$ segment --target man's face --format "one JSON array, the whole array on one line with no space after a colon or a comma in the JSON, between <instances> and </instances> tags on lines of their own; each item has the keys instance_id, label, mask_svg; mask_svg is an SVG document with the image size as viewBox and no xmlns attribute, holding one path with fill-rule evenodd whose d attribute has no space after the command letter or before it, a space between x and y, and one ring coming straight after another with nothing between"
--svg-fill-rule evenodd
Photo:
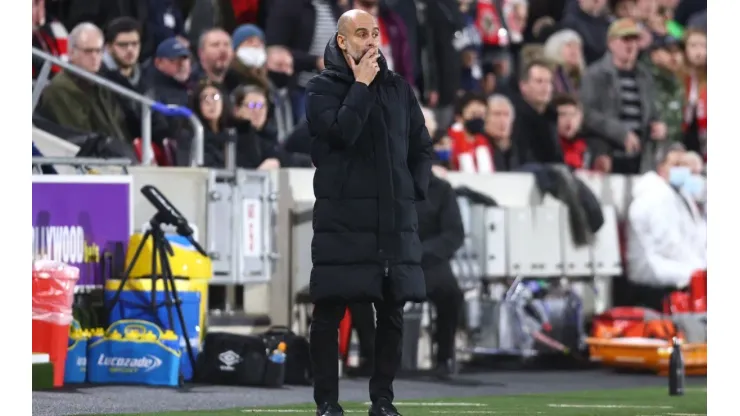
<instances>
[{"instance_id":1,"label":"man's face","mask_svg":"<svg viewBox=\"0 0 740 416\"><path fill-rule=\"evenodd\" d=\"M37 28L45 23L45 0L32 0L32 24L33 28Z\"/></svg>"},{"instance_id":2,"label":"man's face","mask_svg":"<svg viewBox=\"0 0 740 416\"><path fill-rule=\"evenodd\" d=\"M155 58L155 66L158 70L167 75L184 84L189 79L191 72L191 62L190 58L186 56L187 57L173 58Z\"/></svg>"},{"instance_id":3,"label":"man's face","mask_svg":"<svg viewBox=\"0 0 740 416\"><path fill-rule=\"evenodd\" d=\"M557 124L559 136L569 139L574 138L581 126L583 115L581 109L577 106L568 104L558 106L557 111L558 115Z\"/></svg>"},{"instance_id":4,"label":"man's face","mask_svg":"<svg viewBox=\"0 0 740 416\"><path fill-rule=\"evenodd\" d=\"M503 102L495 102L490 104L486 117L485 124L485 130L487 134L493 138L510 138L513 116L510 106Z\"/></svg>"},{"instance_id":5,"label":"man's face","mask_svg":"<svg viewBox=\"0 0 740 416\"><path fill-rule=\"evenodd\" d=\"M602 12L606 6L607 0L579 0L579 4L582 10L586 11L588 13L594 14L598 14Z\"/></svg>"},{"instance_id":6,"label":"man's face","mask_svg":"<svg viewBox=\"0 0 740 416\"><path fill-rule=\"evenodd\" d=\"M337 38L338 46L358 64L363 55L373 48L377 48L379 44L379 28L375 19L368 14L360 13L354 17L347 27L347 35L338 34Z\"/></svg>"},{"instance_id":7,"label":"man's face","mask_svg":"<svg viewBox=\"0 0 740 416\"><path fill-rule=\"evenodd\" d=\"M677 70L677 64L675 61L675 54L669 50L664 48L653 50L650 54L651 61L659 68L669 71L673 72Z\"/></svg>"},{"instance_id":8,"label":"man's face","mask_svg":"<svg viewBox=\"0 0 740 416\"><path fill-rule=\"evenodd\" d=\"M614 13L617 18L636 18L636 4L634 0L621 0L616 6Z\"/></svg>"},{"instance_id":9,"label":"man's face","mask_svg":"<svg viewBox=\"0 0 740 416\"><path fill-rule=\"evenodd\" d=\"M97 31L88 30L81 32L75 45L71 48L69 58L71 63L80 67L83 69L96 74L99 70L102 62L103 38Z\"/></svg>"},{"instance_id":10,"label":"man's face","mask_svg":"<svg viewBox=\"0 0 740 416\"><path fill-rule=\"evenodd\" d=\"M657 173L667 181L670 176L670 172L671 168L685 166L685 151L676 150L671 152L667 155L666 159L657 169Z\"/></svg>"},{"instance_id":11,"label":"man's face","mask_svg":"<svg viewBox=\"0 0 740 416\"><path fill-rule=\"evenodd\" d=\"M523 94L528 101L537 105L545 105L550 102L552 95L552 72L548 68L541 66L533 66L529 71L529 79L520 83L520 88Z\"/></svg>"},{"instance_id":12,"label":"man's face","mask_svg":"<svg viewBox=\"0 0 740 416\"><path fill-rule=\"evenodd\" d=\"M139 57L141 44L140 43L140 37L137 31L119 33L112 42L108 44L108 51L122 70L134 66L137 62Z\"/></svg>"},{"instance_id":13,"label":"man's face","mask_svg":"<svg viewBox=\"0 0 740 416\"><path fill-rule=\"evenodd\" d=\"M657 0L636 0L635 7L635 17L639 20L643 21L647 19L652 15L656 14L658 5Z\"/></svg>"},{"instance_id":14,"label":"man's face","mask_svg":"<svg viewBox=\"0 0 740 416\"><path fill-rule=\"evenodd\" d=\"M625 37L615 37L609 40L609 50L616 59L620 61L632 62L632 63L636 62L639 50L638 43L639 37L635 36L627 36Z\"/></svg>"},{"instance_id":15,"label":"man's face","mask_svg":"<svg viewBox=\"0 0 740 416\"><path fill-rule=\"evenodd\" d=\"M199 56L201 64L210 71L218 75L224 74L230 65L233 58L233 53L230 36L225 32L221 30L214 30L206 34L199 51Z\"/></svg>"}]
</instances>

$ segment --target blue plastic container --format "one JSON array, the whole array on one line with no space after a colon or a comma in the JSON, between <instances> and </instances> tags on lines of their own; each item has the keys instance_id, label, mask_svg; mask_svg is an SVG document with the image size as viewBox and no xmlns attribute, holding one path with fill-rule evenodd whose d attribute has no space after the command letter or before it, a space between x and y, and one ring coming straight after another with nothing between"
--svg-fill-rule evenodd
<instances>
[{"instance_id":1,"label":"blue plastic container","mask_svg":"<svg viewBox=\"0 0 740 416\"><path fill-rule=\"evenodd\" d=\"M64 384L76 384L85 383L87 378L86 376L87 358L88 339L84 337L73 337L70 333L69 344L65 364ZM80 330L79 322L74 320L70 328L71 332Z\"/></svg>"},{"instance_id":2,"label":"blue plastic container","mask_svg":"<svg viewBox=\"0 0 740 416\"><path fill-rule=\"evenodd\" d=\"M169 313L165 301L165 294L161 280L157 280L157 289L155 293L156 315L152 306L151 279L129 279L117 303L111 311L110 322L132 319L142 320L154 323L163 330L172 330L180 338L181 365L184 381L192 380L193 371L187 351L186 341L174 305L170 308L172 315L173 327L170 327ZM201 329L200 324L200 308L201 296L200 292L188 290L189 286L188 281L176 281L177 287L186 328L191 341L191 345L195 356L200 352ZM109 280L106 285L105 300L108 305L112 301L116 290L120 285L120 280Z\"/></svg>"},{"instance_id":3,"label":"blue plastic container","mask_svg":"<svg viewBox=\"0 0 740 416\"><path fill-rule=\"evenodd\" d=\"M180 352L167 346L160 338L163 331L156 325L150 322L139 320L122 320L111 325L106 333L106 337L90 344L88 348L87 371L88 380L92 383L109 384L126 384L164 386L170 386L174 387L179 385L180 361ZM134 330L140 333L152 332L155 339L125 339L125 334ZM124 336L117 339L110 336L115 332Z\"/></svg>"}]
</instances>

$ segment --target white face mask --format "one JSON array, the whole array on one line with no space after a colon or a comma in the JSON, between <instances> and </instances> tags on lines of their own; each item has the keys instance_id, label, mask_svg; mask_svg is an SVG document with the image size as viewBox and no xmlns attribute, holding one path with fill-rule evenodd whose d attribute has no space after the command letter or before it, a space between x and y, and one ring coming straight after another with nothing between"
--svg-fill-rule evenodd
<instances>
[{"instance_id":1,"label":"white face mask","mask_svg":"<svg viewBox=\"0 0 740 416\"><path fill-rule=\"evenodd\" d=\"M246 66L255 68L262 67L266 61L266 52L264 48L254 47L242 47L238 49L236 54L238 59Z\"/></svg>"}]
</instances>

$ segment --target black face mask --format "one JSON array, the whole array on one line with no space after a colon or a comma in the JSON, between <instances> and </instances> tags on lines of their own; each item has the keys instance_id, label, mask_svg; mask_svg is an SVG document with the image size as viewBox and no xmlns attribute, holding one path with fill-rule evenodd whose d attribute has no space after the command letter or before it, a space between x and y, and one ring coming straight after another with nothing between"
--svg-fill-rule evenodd
<instances>
[{"instance_id":1,"label":"black face mask","mask_svg":"<svg viewBox=\"0 0 740 416\"><path fill-rule=\"evenodd\" d=\"M484 118L475 118L473 119L465 120L464 125L465 130L470 134L479 134L483 132L484 128Z\"/></svg>"},{"instance_id":2,"label":"black face mask","mask_svg":"<svg viewBox=\"0 0 740 416\"><path fill-rule=\"evenodd\" d=\"M274 85L277 89L284 88L290 86L291 80L291 76L283 73L270 71L268 73L270 79Z\"/></svg>"}]
</instances>

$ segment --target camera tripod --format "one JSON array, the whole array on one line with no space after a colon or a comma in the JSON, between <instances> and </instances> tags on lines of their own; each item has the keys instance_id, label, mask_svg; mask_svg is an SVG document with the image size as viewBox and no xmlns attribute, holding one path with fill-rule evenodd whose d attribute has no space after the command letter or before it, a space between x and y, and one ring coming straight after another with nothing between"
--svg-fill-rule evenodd
<instances>
[{"instance_id":1,"label":"camera tripod","mask_svg":"<svg viewBox=\"0 0 740 416\"><path fill-rule=\"evenodd\" d=\"M169 328L175 331L175 322L172 310L174 306L183 336L186 340L185 344L190 364L195 378L196 366L195 356L181 306L181 300L176 287L168 256L173 256L174 252L161 227L165 224L172 224L164 213L158 211L149 222L149 229L145 232L142 240L139 244L131 261L121 279L120 285L117 289L107 309L109 314L118 303L122 292L130 278L130 274L148 240L152 239L153 248L151 262L151 301L150 308L153 316L157 317L159 307L166 306ZM204 251L192 237L192 230L188 233L189 227L185 227L185 233L178 226L178 234L188 239L201 254L205 255ZM162 280L164 296L164 301L158 303L156 296L158 280ZM161 274L157 273L160 268ZM182 370L180 374L182 379Z\"/></svg>"}]
</instances>

